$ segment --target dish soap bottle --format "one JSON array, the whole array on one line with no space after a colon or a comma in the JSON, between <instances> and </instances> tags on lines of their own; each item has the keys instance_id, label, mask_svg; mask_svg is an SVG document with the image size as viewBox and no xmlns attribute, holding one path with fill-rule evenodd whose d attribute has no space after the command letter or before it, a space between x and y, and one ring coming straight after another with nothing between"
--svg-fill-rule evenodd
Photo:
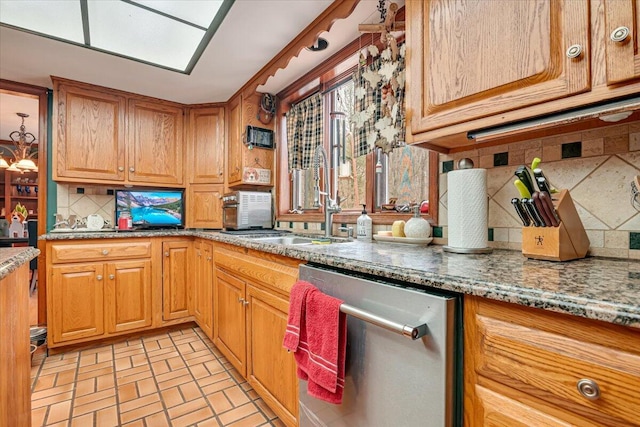
<instances>
[{"instance_id":1,"label":"dish soap bottle","mask_svg":"<svg viewBox=\"0 0 640 427\"><path fill-rule=\"evenodd\" d=\"M429 238L431 235L431 229L430 225L427 220L421 218L420 213L420 205L413 206L414 216L406 222L404 229L405 236L409 238Z\"/></svg>"},{"instance_id":2,"label":"dish soap bottle","mask_svg":"<svg viewBox=\"0 0 640 427\"><path fill-rule=\"evenodd\" d=\"M367 205L363 205L362 215L358 217L357 222L357 239L365 241L372 241L372 219L367 215L366 206Z\"/></svg>"}]
</instances>

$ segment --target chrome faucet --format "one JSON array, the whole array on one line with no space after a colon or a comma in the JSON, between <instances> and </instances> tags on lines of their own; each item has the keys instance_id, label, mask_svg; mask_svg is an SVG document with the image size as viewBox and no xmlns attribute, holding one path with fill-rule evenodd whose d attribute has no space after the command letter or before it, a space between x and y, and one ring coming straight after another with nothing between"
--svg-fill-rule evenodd
<instances>
[{"instance_id":1,"label":"chrome faucet","mask_svg":"<svg viewBox=\"0 0 640 427\"><path fill-rule=\"evenodd\" d=\"M325 237L331 237L332 229L332 213L338 213L342 210L336 200L331 198L331 192L329 176L329 168L327 154L323 146L321 145L317 145L314 152L313 169L315 183L314 190L314 207L324 206L320 202L320 196L324 194L325 200L324 210L325 214ZM322 165L324 172L324 183L325 191L320 190L320 175L319 171L320 167L320 157L322 157Z\"/></svg>"}]
</instances>

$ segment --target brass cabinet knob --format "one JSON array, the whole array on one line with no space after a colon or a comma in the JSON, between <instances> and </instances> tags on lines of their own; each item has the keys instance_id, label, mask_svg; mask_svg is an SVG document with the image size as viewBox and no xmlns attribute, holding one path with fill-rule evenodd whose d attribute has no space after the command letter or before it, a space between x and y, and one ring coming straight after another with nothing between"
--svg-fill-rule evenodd
<instances>
[{"instance_id":1,"label":"brass cabinet knob","mask_svg":"<svg viewBox=\"0 0 640 427\"><path fill-rule=\"evenodd\" d=\"M135 171L134 167L130 167L129 170L129 171L133 173L134 171L135 173Z\"/></svg>"},{"instance_id":2,"label":"brass cabinet knob","mask_svg":"<svg viewBox=\"0 0 640 427\"><path fill-rule=\"evenodd\" d=\"M103 279L103 276L101 275L97 275L96 278L99 282L100 281Z\"/></svg>"},{"instance_id":3,"label":"brass cabinet knob","mask_svg":"<svg viewBox=\"0 0 640 427\"><path fill-rule=\"evenodd\" d=\"M123 166L119 166L118 169L118 171L122 172L124 171L124 167Z\"/></svg>"},{"instance_id":4,"label":"brass cabinet knob","mask_svg":"<svg viewBox=\"0 0 640 427\"><path fill-rule=\"evenodd\" d=\"M212 257L207 257L207 260L210 261L212 260Z\"/></svg>"},{"instance_id":5,"label":"brass cabinet knob","mask_svg":"<svg viewBox=\"0 0 640 427\"><path fill-rule=\"evenodd\" d=\"M630 35L630 31L628 27L624 26L620 26L612 31L610 38L612 41L620 43L624 42L629 36Z\"/></svg>"},{"instance_id":6,"label":"brass cabinet knob","mask_svg":"<svg viewBox=\"0 0 640 427\"><path fill-rule=\"evenodd\" d=\"M594 380L588 379L580 379L577 384L577 388L581 395L586 398L590 400L595 400L599 399L600 395L600 390L598 384Z\"/></svg>"},{"instance_id":7,"label":"brass cabinet knob","mask_svg":"<svg viewBox=\"0 0 640 427\"><path fill-rule=\"evenodd\" d=\"M115 275L114 274L110 274L109 277L110 280L114 280L115 279Z\"/></svg>"},{"instance_id":8,"label":"brass cabinet knob","mask_svg":"<svg viewBox=\"0 0 640 427\"><path fill-rule=\"evenodd\" d=\"M109 253L110 252L106 249L105 248L102 252L103 255L108 255Z\"/></svg>"},{"instance_id":9,"label":"brass cabinet knob","mask_svg":"<svg viewBox=\"0 0 640 427\"><path fill-rule=\"evenodd\" d=\"M166 252L164 253L165 257L169 257L170 256L169 252Z\"/></svg>"},{"instance_id":10,"label":"brass cabinet knob","mask_svg":"<svg viewBox=\"0 0 640 427\"><path fill-rule=\"evenodd\" d=\"M243 300L242 304L245 306L249 305L249 301L247 300Z\"/></svg>"},{"instance_id":11,"label":"brass cabinet knob","mask_svg":"<svg viewBox=\"0 0 640 427\"><path fill-rule=\"evenodd\" d=\"M574 59L580 57L583 51L583 50L582 46L578 44L574 44L569 47L566 52L566 56L571 59Z\"/></svg>"}]
</instances>

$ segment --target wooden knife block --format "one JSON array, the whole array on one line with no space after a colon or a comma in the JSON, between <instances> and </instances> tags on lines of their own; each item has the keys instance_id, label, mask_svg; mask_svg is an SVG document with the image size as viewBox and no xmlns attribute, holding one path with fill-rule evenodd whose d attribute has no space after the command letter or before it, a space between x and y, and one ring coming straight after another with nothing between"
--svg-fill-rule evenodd
<instances>
[{"instance_id":1,"label":"wooden knife block","mask_svg":"<svg viewBox=\"0 0 640 427\"><path fill-rule=\"evenodd\" d=\"M530 226L522 228L522 254L528 258L540 259L554 261L565 261L584 258L588 251L590 243L587 235L568 190L563 190L553 197L553 203L560 219L560 227L538 227Z\"/></svg>"}]
</instances>

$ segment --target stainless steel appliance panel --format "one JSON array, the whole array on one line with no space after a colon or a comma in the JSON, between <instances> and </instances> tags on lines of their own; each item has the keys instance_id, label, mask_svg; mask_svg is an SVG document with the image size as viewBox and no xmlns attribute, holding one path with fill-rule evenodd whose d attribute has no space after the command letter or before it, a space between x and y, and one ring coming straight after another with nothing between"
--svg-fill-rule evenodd
<instances>
[{"instance_id":1,"label":"stainless steel appliance panel","mask_svg":"<svg viewBox=\"0 0 640 427\"><path fill-rule=\"evenodd\" d=\"M366 279L303 264L300 268L300 278L313 284L323 292L341 299L346 303L393 321L410 325L428 324L428 335L416 341L348 315L347 359L344 397L342 405L333 405L310 397L306 391L306 381L300 381L299 393L300 409L300 426L397 427L414 427L451 426L458 422L454 420L455 338L455 313L457 301L455 297L435 295L419 290L405 288L379 281Z\"/></svg>"},{"instance_id":2,"label":"stainless steel appliance panel","mask_svg":"<svg viewBox=\"0 0 640 427\"><path fill-rule=\"evenodd\" d=\"M247 191L234 191L223 196L223 228L230 230L273 228L273 211L272 194L269 192Z\"/></svg>"}]
</instances>

